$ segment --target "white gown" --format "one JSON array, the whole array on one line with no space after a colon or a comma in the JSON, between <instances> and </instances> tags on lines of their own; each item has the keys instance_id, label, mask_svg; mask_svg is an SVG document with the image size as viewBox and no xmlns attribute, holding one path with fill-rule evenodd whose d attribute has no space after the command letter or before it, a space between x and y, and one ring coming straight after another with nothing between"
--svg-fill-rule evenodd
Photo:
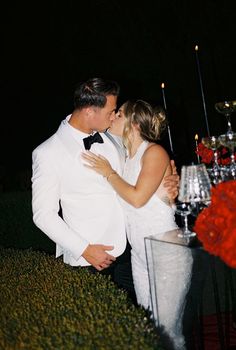
<instances>
[{"instance_id":1,"label":"white gown","mask_svg":"<svg viewBox=\"0 0 236 350\"><path fill-rule=\"evenodd\" d=\"M192 266L192 256L188 249L167 244L165 251L160 250L156 259L159 263L155 265L157 280L156 290L158 309L158 325L162 327L174 344L175 349L185 350L184 342L184 338L182 334L182 319L184 308L185 298L189 288ZM151 310L151 299L148 274L147 263L145 253L145 248L144 237L160 234L160 238L164 232L177 228L175 221L173 209L156 195L155 193L143 207L137 209L122 200L122 204L125 211L127 236L132 248L131 253L131 257L134 285L138 303L146 308ZM133 159L127 158L124 169L123 178L130 184L135 185L141 169L140 163L142 156L148 145L148 142L144 141L139 147Z\"/></svg>"}]
</instances>

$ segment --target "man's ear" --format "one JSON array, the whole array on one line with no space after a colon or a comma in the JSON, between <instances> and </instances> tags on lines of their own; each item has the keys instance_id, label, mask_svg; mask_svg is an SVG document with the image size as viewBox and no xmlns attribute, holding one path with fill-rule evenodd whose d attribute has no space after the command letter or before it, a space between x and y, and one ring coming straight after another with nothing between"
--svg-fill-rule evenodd
<instances>
[{"instance_id":1,"label":"man's ear","mask_svg":"<svg viewBox=\"0 0 236 350\"><path fill-rule=\"evenodd\" d=\"M89 106L85 108L86 116L90 118L94 113L94 108L91 106Z\"/></svg>"}]
</instances>

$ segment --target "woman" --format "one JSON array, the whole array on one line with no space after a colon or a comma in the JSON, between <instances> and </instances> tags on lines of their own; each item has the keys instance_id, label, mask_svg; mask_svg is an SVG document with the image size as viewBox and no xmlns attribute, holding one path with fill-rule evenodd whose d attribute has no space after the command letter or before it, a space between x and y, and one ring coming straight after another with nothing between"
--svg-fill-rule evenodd
<instances>
[{"instance_id":1,"label":"woman","mask_svg":"<svg viewBox=\"0 0 236 350\"><path fill-rule=\"evenodd\" d=\"M146 101L138 100L134 102L127 101L118 112L125 117L123 140L128 152L128 157L126 161L122 178L111 168L110 164L104 157L87 152L82 155L87 162L85 166L89 167L104 176L121 198L122 203L126 217L126 226L128 239L132 247L131 254L132 269L135 289L138 303L146 308L151 308L147 263L145 253L144 236L162 234L177 227L174 217L174 213L166 189L163 185L163 178L171 173L170 159L164 148L156 143L165 127L166 123L165 115L162 109L153 109ZM185 297L189 287L192 259L189 253L181 251L170 245L159 257L158 276L158 288L157 292L158 304L159 325L163 326L168 335L172 338L176 349L184 349L184 339L182 335L182 318Z\"/></svg>"}]
</instances>

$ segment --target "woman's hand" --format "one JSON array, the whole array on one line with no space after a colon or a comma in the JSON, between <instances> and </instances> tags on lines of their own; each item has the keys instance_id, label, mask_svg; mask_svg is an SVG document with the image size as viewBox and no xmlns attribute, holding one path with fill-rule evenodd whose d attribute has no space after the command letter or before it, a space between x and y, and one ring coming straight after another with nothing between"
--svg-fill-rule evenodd
<instances>
[{"instance_id":1,"label":"woman's hand","mask_svg":"<svg viewBox=\"0 0 236 350\"><path fill-rule=\"evenodd\" d=\"M87 151L82 153L82 158L88 163L83 165L87 167L88 168L90 168L103 176L107 178L108 178L111 173L114 173L114 171L111 166L108 160L104 157L100 155L98 155L98 156L93 153L89 151Z\"/></svg>"}]
</instances>

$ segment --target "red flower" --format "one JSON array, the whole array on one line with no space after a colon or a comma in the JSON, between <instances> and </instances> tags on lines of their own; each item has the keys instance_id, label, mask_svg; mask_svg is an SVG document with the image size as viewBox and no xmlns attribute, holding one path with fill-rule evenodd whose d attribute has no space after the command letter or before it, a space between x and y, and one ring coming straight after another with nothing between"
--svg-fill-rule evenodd
<instances>
[{"instance_id":1,"label":"red flower","mask_svg":"<svg viewBox=\"0 0 236 350\"><path fill-rule=\"evenodd\" d=\"M209 149L200 142L198 145L198 149L194 152L200 156L202 163L209 164L213 163L214 159L214 154L213 150ZM229 150L225 147L222 146L217 150L218 154L218 163L221 165L226 165L230 164L231 160L230 161ZM236 157L236 152L235 155Z\"/></svg>"},{"instance_id":2,"label":"red flower","mask_svg":"<svg viewBox=\"0 0 236 350\"><path fill-rule=\"evenodd\" d=\"M201 143L199 143L198 146L198 150L196 152L201 158L202 162L208 164L209 164L213 161L214 157L214 152L206 147Z\"/></svg>"},{"instance_id":3,"label":"red flower","mask_svg":"<svg viewBox=\"0 0 236 350\"><path fill-rule=\"evenodd\" d=\"M226 165L230 164L231 160L230 161L230 157L225 158L223 159L222 157L219 161L219 163L222 165Z\"/></svg>"},{"instance_id":4,"label":"red flower","mask_svg":"<svg viewBox=\"0 0 236 350\"><path fill-rule=\"evenodd\" d=\"M212 192L211 203L209 207L204 209L197 217L194 227L194 231L196 232L199 239L202 243L204 248L210 253L220 257L225 263L234 268L236 268L236 180L233 180L221 183L212 188Z\"/></svg>"}]
</instances>

